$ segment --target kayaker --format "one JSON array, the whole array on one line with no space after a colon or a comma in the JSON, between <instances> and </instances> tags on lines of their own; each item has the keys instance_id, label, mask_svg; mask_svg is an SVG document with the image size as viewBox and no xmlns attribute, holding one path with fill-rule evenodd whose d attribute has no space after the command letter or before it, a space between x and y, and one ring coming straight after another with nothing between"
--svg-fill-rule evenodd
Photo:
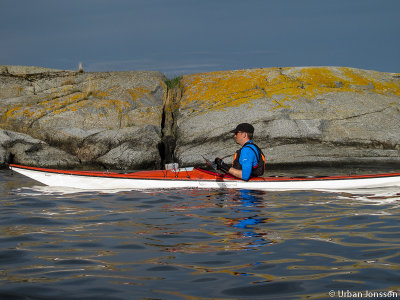
<instances>
[{"instance_id":1,"label":"kayaker","mask_svg":"<svg viewBox=\"0 0 400 300\"><path fill-rule=\"evenodd\" d=\"M234 135L235 142L242 146L235 154L232 166L224 163L222 159L218 157L215 159L215 163L218 169L224 172L247 181L252 177L262 176L265 169L265 157L262 151L252 140L254 132L254 128L251 124L245 123L240 123L235 129L230 132L235 134Z\"/></svg>"}]
</instances>

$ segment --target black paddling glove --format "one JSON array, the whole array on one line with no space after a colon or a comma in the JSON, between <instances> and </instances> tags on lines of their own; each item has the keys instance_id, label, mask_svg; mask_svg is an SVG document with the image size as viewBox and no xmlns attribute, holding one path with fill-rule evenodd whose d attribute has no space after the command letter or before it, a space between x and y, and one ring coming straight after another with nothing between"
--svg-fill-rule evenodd
<instances>
[{"instance_id":1,"label":"black paddling glove","mask_svg":"<svg viewBox=\"0 0 400 300\"><path fill-rule=\"evenodd\" d=\"M230 166L228 164L224 163L222 159L218 157L214 159L216 160L214 161L217 167L217 169L222 171L226 173L228 173L230 168Z\"/></svg>"}]
</instances>

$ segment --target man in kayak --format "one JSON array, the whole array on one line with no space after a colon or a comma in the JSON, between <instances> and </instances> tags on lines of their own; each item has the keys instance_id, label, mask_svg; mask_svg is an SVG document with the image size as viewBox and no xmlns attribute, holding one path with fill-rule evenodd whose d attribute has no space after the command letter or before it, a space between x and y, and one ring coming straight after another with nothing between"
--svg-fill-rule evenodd
<instances>
[{"instance_id":1,"label":"man in kayak","mask_svg":"<svg viewBox=\"0 0 400 300\"><path fill-rule=\"evenodd\" d=\"M243 147L235 153L235 154L232 166L227 165L222 159L218 157L215 159L215 163L218 169L224 172L247 181L252 177L262 176L265 169L265 157L261 149L253 143L252 139L254 131L254 127L250 124L246 123L241 123L233 130L230 132L234 133L235 142Z\"/></svg>"}]
</instances>

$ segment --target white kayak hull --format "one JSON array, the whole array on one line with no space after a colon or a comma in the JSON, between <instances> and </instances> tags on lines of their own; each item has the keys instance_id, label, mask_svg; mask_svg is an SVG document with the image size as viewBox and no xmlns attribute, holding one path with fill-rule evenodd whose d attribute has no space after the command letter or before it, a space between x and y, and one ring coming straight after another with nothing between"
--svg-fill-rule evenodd
<instances>
[{"instance_id":1,"label":"white kayak hull","mask_svg":"<svg viewBox=\"0 0 400 300\"><path fill-rule=\"evenodd\" d=\"M190 168L186 168L170 171L147 171L125 174L102 172L91 172L65 171L10 165L10 168L14 171L49 186L65 187L89 190L141 189L171 189L176 188L237 189L274 190L346 190L400 186L400 173L368 175L340 176L336 176L317 178L283 177L281 178L273 177L260 177L245 181L222 175L205 171L204 176L200 175L202 170Z\"/></svg>"}]
</instances>

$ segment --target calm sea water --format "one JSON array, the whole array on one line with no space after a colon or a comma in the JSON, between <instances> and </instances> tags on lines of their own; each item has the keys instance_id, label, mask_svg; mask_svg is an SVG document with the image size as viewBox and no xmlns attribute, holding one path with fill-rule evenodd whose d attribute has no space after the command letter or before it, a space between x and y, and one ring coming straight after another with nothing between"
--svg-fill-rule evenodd
<instances>
[{"instance_id":1,"label":"calm sea water","mask_svg":"<svg viewBox=\"0 0 400 300\"><path fill-rule=\"evenodd\" d=\"M110 193L94 192L81 192L44 187L22 176L3 170L0 174L0 299L198 299L320 299L343 298L355 293L370 296L380 292L380 296L395 296L394 290L400 296L400 188L350 193L329 193L312 191L268 192L241 190L179 190L142 192L134 191Z\"/></svg>"}]
</instances>

